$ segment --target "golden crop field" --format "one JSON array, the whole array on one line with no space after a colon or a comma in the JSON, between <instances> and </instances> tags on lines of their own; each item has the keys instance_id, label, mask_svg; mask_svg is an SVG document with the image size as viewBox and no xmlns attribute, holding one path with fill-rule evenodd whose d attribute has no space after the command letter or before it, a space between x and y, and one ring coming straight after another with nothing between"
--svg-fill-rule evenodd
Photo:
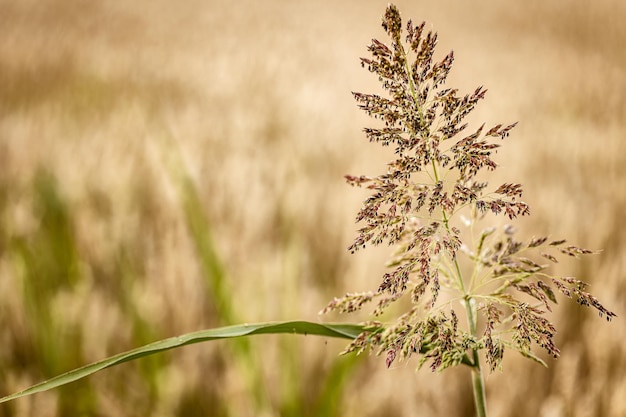
<instances>
[{"instance_id":1,"label":"golden crop field","mask_svg":"<svg viewBox=\"0 0 626 417\"><path fill-rule=\"evenodd\" d=\"M385 40L379 21L387 2L331 1L0 0L0 396L113 354L163 338L215 326L276 320L363 321L369 316L317 315L329 300L348 291L365 291L377 287L389 252L386 246L352 255L346 250L356 235L355 216L366 193L345 184L343 174L380 174L391 152L367 141L361 128L375 124L357 108L350 92L378 92L377 78L361 68L359 60L373 36ZM515 223L525 235L561 237L603 253L577 262L560 263L557 269L590 283L592 292L619 316L611 324L564 298L553 315L561 357L544 368L512 352L504 358L504 369L486 377L490 416L597 417L626 416L626 302L626 25L626 3L619 0L534 0L523 2L397 1L404 18L424 21L439 34L439 56L454 48L456 60L447 84L469 92L481 84L490 90L474 116L489 123L520 121L495 158L501 166L489 181L522 182L532 215ZM473 402L468 370L461 368L433 374L426 368L416 372L417 359L386 368L384 358L366 355L337 357L346 342L306 336L258 336L247 340L204 343L131 362L61 388L0 405L0 416L473 416Z\"/></svg>"}]
</instances>

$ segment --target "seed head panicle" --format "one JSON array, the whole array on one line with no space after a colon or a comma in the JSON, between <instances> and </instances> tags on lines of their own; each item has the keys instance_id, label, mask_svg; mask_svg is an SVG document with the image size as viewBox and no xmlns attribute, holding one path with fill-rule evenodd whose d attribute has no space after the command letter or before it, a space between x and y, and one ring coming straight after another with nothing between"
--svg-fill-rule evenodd
<instances>
[{"instance_id":1,"label":"seed head panicle","mask_svg":"<svg viewBox=\"0 0 626 417\"><path fill-rule=\"evenodd\" d=\"M530 349L536 344L555 357L560 353L552 340L557 330L544 316L557 301L556 294L560 293L596 310L609 320L616 316L586 291L583 283L574 279L548 275L547 269L563 255L578 257L593 252L574 246L564 246L565 240L548 241L547 237L534 238L527 242L516 241L514 228L508 225L498 233L493 227L482 230L473 248L465 245L462 231L453 224L460 212L470 212L471 219L460 222L472 226L488 214L503 214L511 220L531 213L529 207L522 199L522 184L504 183L489 191L489 183L478 179L481 175L498 167L492 156L517 123L497 124L488 128L483 124L468 132L466 118L485 97L487 90L480 86L470 93L460 95L458 89L446 87L446 81L454 62L454 55L451 51L438 62L435 58L438 34L426 29L425 21L415 26L410 19L404 26L399 10L393 5L388 5L381 23L390 40L389 44L373 39L368 47L369 57L360 59L362 67L377 75L385 95L352 92L358 107L383 125L364 128L368 141L394 148L394 156L385 173L375 176L345 176L349 185L366 187L373 192L364 202L355 219L362 224L349 250L353 252L384 242L397 248L376 291L364 293L349 293L330 302L323 311L353 312L377 300L372 314L384 317L389 306L408 296L410 310L388 325L364 332L345 350L360 352L369 347L386 356L386 364L421 353L420 366L429 360L431 369L438 370L461 363L475 365L469 351L484 350L490 369L499 368L507 347L541 362ZM468 317L468 329L459 325L453 303L460 300ZM474 266L472 273L464 276L457 258L466 254ZM482 333L477 328L477 314L484 316Z\"/></svg>"}]
</instances>

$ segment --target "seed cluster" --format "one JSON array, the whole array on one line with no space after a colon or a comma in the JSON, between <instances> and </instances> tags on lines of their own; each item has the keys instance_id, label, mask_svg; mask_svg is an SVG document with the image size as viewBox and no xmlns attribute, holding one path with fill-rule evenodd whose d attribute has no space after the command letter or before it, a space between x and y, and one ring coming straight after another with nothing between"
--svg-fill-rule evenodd
<instances>
[{"instance_id":1,"label":"seed cluster","mask_svg":"<svg viewBox=\"0 0 626 417\"><path fill-rule=\"evenodd\" d=\"M450 222L463 210L471 210L473 222L489 213L506 215L510 220L530 213L528 205L522 201L522 185L505 183L488 192L488 182L478 181L478 174L498 168L492 156L516 123L485 128L485 124L467 134L465 119L485 96L486 90L481 86L469 94L459 95L458 90L444 87L454 60L453 51L437 62L433 61L438 34L425 29L425 22L415 26L409 19L404 38L402 20L396 6L388 5L381 24L392 41L389 45L374 39L368 48L370 58L361 58L361 65L377 76L386 95L352 93L360 108L384 126L363 129L369 141L394 148L394 159L388 163L387 173L376 176L345 176L350 185L364 187L372 191L355 218L363 224L349 250L353 252L385 242L396 247L395 255L375 292L349 293L330 302L323 311L353 312L377 299L374 316L383 315L389 306L409 294L412 308L388 326L373 326L352 342L345 351L361 352L369 346L386 355L386 366L417 353L422 353L420 365L429 360L431 369L438 370L462 363L474 365L468 351L483 349L491 370L499 368L506 347L540 361L531 351L533 342L555 357L560 353L552 341L557 330L543 315L557 301L554 289L585 306L593 307L609 319L616 316L586 291L583 282L570 278L551 276L542 260L557 263L559 255L578 256L593 252L574 246L564 246L566 240L548 241L547 237L535 238L526 243L515 240L511 225L497 233L495 228L484 229L473 249L461 240L461 231ZM451 300L439 301L441 288L452 290L465 307L484 317L483 331L461 328ZM461 252L468 255L474 266L471 281L463 277L457 256Z\"/></svg>"}]
</instances>

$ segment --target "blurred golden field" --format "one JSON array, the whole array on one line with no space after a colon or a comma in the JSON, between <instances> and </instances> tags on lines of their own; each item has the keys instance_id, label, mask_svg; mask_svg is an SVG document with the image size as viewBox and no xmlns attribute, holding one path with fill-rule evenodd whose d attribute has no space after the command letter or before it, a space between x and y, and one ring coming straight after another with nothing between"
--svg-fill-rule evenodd
<instances>
[{"instance_id":1,"label":"blurred golden field","mask_svg":"<svg viewBox=\"0 0 626 417\"><path fill-rule=\"evenodd\" d=\"M346 250L356 233L355 216L366 193L345 185L342 175L382 173L390 152L366 141L360 129L373 123L355 107L350 91L378 92L377 79L358 65L372 36L384 40L379 21L387 2L284 1L44 0L0 0L0 392L2 396L73 368L158 339L214 326L275 320L356 321L368 319L367 315L319 317L318 312L333 296L376 288L384 269L387 247L351 255ZM492 416L586 417L626 416L626 255L626 3L618 0L583 1L471 2L397 2L405 19L424 20L440 33L439 56L454 48L456 59L448 84L467 92L482 84L490 91L475 113L487 123L520 121L496 157L501 166L489 181L522 182L532 214L517 227L527 235L563 237L584 247L604 249L599 256L561 266L564 272L591 283L591 291L619 317L610 323L564 299L554 315L562 357L546 369L511 352L505 357L504 370L487 376L488 405ZM415 370L417 360L386 369L383 357L336 357L346 342L299 336L259 336L245 341L198 344L117 367L59 389L0 405L0 416L473 416L469 371L458 368L439 374Z\"/></svg>"}]
</instances>

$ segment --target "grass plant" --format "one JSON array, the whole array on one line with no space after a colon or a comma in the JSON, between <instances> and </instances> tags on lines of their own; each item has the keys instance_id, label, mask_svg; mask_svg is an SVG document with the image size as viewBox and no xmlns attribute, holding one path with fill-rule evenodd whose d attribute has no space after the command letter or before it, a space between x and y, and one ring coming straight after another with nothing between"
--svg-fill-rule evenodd
<instances>
[{"instance_id":1,"label":"grass plant","mask_svg":"<svg viewBox=\"0 0 626 417\"><path fill-rule=\"evenodd\" d=\"M376 177L346 175L349 184L370 189L373 193L365 201L355 220L365 223L350 248L352 252L385 242L397 249L389 265L393 271L386 273L376 291L349 293L332 301L323 311L354 312L374 302L373 316L381 316L390 305L409 298L411 307L392 324L372 322L374 329L361 334L343 351L360 353L369 348L386 356L387 368L397 359L402 360L420 354L420 367L427 362L434 372L462 364L470 366L476 413L480 417L487 415L481 350L491 371L501 368L505 351L510 349L545 365L532 347L540 347L556 359L560 353L554 342L556 328L545 316L557 302L556 293L571 298L583 306L594 308L609 321L616 316L587 291L587 284L573 277L553 275L549 272L560 256L577 257L595 252L566 244L566 240L535 236L525 241L516 240L516 228L509 223L499 230L486 221L488 215L504 215L510 220L530 214L529 205L522 201L522 184L506 183L491 189L481 174L498 168L492 156L500 146L493 138L504 140L517 123L486 128L484 123L468 133L466 119L487 93L482 86L461 97L457 89L444 86L455 57L452 51L437 63L434 58L438 35L426 29L426 22L416 25L410 20L404 26L398 9L390 4L383 18L383 27L390 39L390 46L374 38L368 49L372 58L362 58L362 65L377 76L388 97L375 94L352 93L363 111L384 123L384 128L364 128L367 139L385 146L393 146L396 159L389 163L387 172ZM463 315L467 324L463 329L458 321ZM464 271L462 256L470 266Z\"/></svg>"}]
</instances>

